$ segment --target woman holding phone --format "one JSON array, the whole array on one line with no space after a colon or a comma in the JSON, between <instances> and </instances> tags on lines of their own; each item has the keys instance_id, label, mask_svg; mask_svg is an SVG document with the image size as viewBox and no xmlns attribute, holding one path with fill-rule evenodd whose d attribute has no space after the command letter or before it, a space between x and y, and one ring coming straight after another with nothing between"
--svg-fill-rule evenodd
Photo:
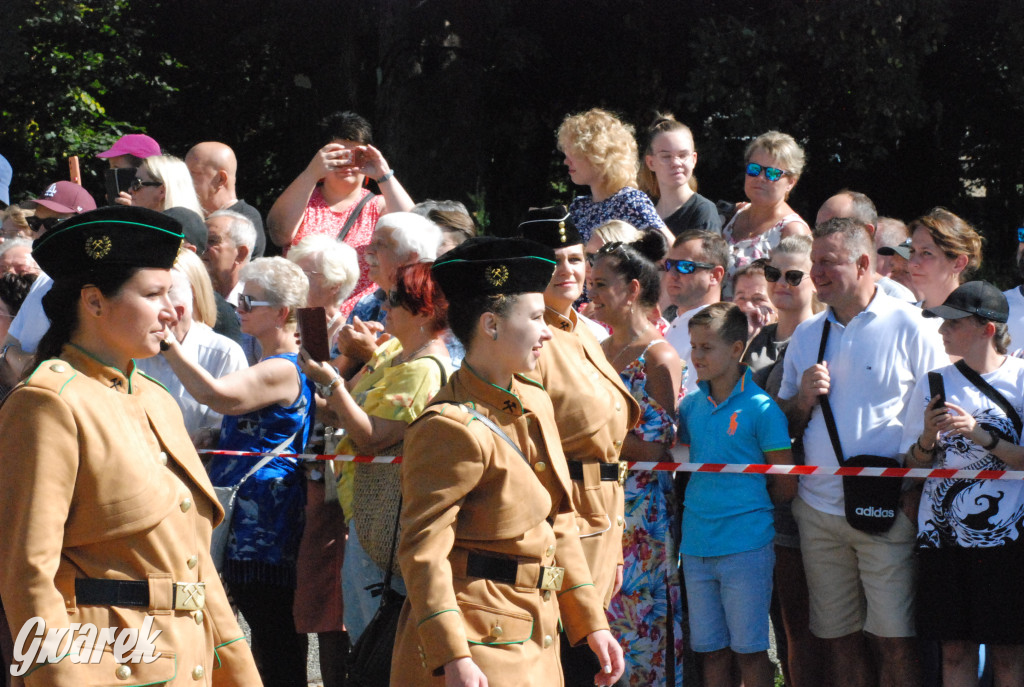
<instances>
[{"instance_id":1,"label":"woman holding phone","mask_svg":"<svg viewBox=\"0 0 1024 687\"><path fill-rule=\"evenodd\" d=\"M1024 568L1024 484L1018 481L930 478L926 482L918 516L918 632L922 637L941 641L944 686L978 685L978 644L985 644L997 686L1024 685L1024 629L1019 616L1024 603L1024 589L1019 582L1020 569ZM993 284L973 280L955 289L941 305L925 309L924 316L943 319L939 329L948 355L961 358L956 364L941 368L919 382L913 398L923 412L909 412L903 436L908 466L974 470L1024 470L1024 449L1021 445L1021 418L1024 414L1024 360L1006 355L1008 306L1004 295Z\"/></svg>"}]
</instances>

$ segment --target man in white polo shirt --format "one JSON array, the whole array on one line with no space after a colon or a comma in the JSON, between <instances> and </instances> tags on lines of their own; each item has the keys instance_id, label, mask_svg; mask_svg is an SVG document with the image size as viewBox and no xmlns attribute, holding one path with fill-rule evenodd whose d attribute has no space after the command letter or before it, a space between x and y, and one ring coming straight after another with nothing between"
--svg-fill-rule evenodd
<instances>
[{"instance_id":1,"label":"man in white polo shirt","mask_svg":"<svg viewBox=\"0 0 1024 687\"><path fill-rule=\"evenodd\" d=\"M818 224L814 231L811 278L828 309L797 326L785 358L780 404L789 418L791 436L802 436L807 464L835 467L838 462L818 401L828 393L844 457L865 454L900 457L910 446L900 446L908 400L916 384L929 371L948 363L941 340L932 327L924 327L920 309L884 293L874 282L874 246L866 227L854 219L838 218ZM869 534L851 527L845 519L842 480L831 476L803 477L792 511L798 523L810 597L810 627L814 634L828 641L836 684L854 687L873 685L912 687L920 684L913 614L915 525L901 513L887 533ZM825 320L831 322L823 364L816 364ZM872 669L866 640L870 640L879 659L877 676Z\"/></svg>"},{"instance_id":2,"label":"man in white polo shirt","mask_svg":"<svg viewBox=\"0 0 1024 687\"><path fill-rule=\"evenodd\" d=\"M692 368L691 347L688 324L692 317L709 305L721 301L722 282L729 259L729 247L719 234L704 230L688 230L677 237L665 261L667 272L662 281L662 291L678 313L665 335L666 340L672 345L686 365L687 371L685 386L687 393L697 390L697 375Z\"/></svg>"}]
</instances>

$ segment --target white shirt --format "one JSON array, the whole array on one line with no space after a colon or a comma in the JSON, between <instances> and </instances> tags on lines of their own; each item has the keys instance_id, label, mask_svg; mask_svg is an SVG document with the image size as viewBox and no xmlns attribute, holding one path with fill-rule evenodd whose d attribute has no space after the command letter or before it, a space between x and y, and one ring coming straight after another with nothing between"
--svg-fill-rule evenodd
<instances>
[{"instance_id":1,"label":"white shirt","mask_svg":"<svg viewBox=\"0 0 1024 687\"><path fill-rule=\"evenodd\" d=\"M33 283L18 313L12 321L8 332L9 336L17 339L22 349L26 353L34 354L42 337L49 328L50 322L46 316L42 304L42 298L51 289L53 280L41 271L37 278Z\"/></svg>"},{"instance_id":2,"label":"white shirt","mask_svg":"<svg viewBox=\"0 0 1024 687\"><path fill-rule=\"evenodd\" d=\"M664 337L674 348L685 365L684 374L684 387L687 394L697 391L697 374L692 368L692 362L691 355L692 351L688 326L693 316L708 306L702 305L678 315L677 315L666 332Z\"/></svg>"},{"instance_id":3,"label":"white shirt","mask_svg":"<svg viewBox=\"0 0 1024 687\"><path fill-rule=\"evenodd\" d=\"M881 277L876 281L876 285L887 294L898 299L911 303L917 302L917 298L911 290L902 284L888 277Z\"/></svg>"},{"instance_id":4,"label":"white shirt","mask_svg":"<svg viewBox=\"0 0 1024 687\"><path fill-rule=\"evenodd\" d=\"M1008 348L1009 352L1024 348L1024 295L1021 294L1020 288L1016 287L1012 289L1004 292L1008 302L1009 308L1009 317L1007 322L1008 332L1011 338L1011 342Z\"/></svg>"},{"instance_id":5,"label":"white shirt","mask_svg":"<svg viewBox=\"0 0 1024 687\"><path fill-rule=\"evenodd\" d=\"M909 401L918 380L925 378L928 371L950 364L940 338L932 327L925 326L920 309L877 290L868 307L844 326L835 321L831 308L801 323L792 336L785 359L780 399L790 399L797 395L803 372L816 363L825 317L832 323L824 357L831 380L830 400L844 457L867 454L896 457L910 447L900 443ZM833 476L807 476L800 479L799 495L810 506L820 511L837 515L844 515L844 500L841 479ZM816 404L803 436L806 464L835 467L838 463L823 417L820 406Z\"/></svg>"},{"instance_id":6,"label":"white shirt","mask_svg":"<svg viewBox=\"0 0 1024 687\"><path fill-rule=\"evenodd\" d=\"M248 366L243 350L236 342L213 331L209 326L194 320L185 339L180 345L183 357L197 363L216 379ZM223 416L195 400L184 387L164 357L158 356L136 361L138 368L164 385L175 399L182 411L189 436L194 437L201 429L219 429Z\"/></svg>"}]
</instances>

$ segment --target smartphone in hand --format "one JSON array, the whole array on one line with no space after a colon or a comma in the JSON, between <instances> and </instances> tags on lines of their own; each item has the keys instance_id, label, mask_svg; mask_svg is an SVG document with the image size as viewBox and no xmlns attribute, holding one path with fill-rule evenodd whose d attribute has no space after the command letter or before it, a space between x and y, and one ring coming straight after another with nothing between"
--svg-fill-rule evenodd
<instances>
[{"instance_id":1,"label":"smartphone in hand","mask_svg":"<svg viewBox=\"0 0 1024 687\"><path fill-rule=\"evenodd\" d=\"M930 394L932 399L939 398L941 399L941 405L945 404L945 400L944 382L941 374L933 371L928 373Z\"/></svg>"}]
</instances>

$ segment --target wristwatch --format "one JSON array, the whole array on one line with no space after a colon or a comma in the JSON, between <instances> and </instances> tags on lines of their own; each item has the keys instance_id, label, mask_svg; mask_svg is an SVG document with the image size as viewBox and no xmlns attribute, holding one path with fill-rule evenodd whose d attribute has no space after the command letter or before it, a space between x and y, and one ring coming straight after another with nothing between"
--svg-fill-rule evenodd
<instances>
[{"instance_id":1,"label":"wristwatch","mask_svg":"<svg viewBox=\"0 0 1024 687\"><path fill-rule=\"evenodd\" d=\"M342 382L341 376L336 376L331 382L325 385L317 382L314 382L317 392L320 396L326 399L333 395L334 391Z\"/></svg>"}]
</instances>

